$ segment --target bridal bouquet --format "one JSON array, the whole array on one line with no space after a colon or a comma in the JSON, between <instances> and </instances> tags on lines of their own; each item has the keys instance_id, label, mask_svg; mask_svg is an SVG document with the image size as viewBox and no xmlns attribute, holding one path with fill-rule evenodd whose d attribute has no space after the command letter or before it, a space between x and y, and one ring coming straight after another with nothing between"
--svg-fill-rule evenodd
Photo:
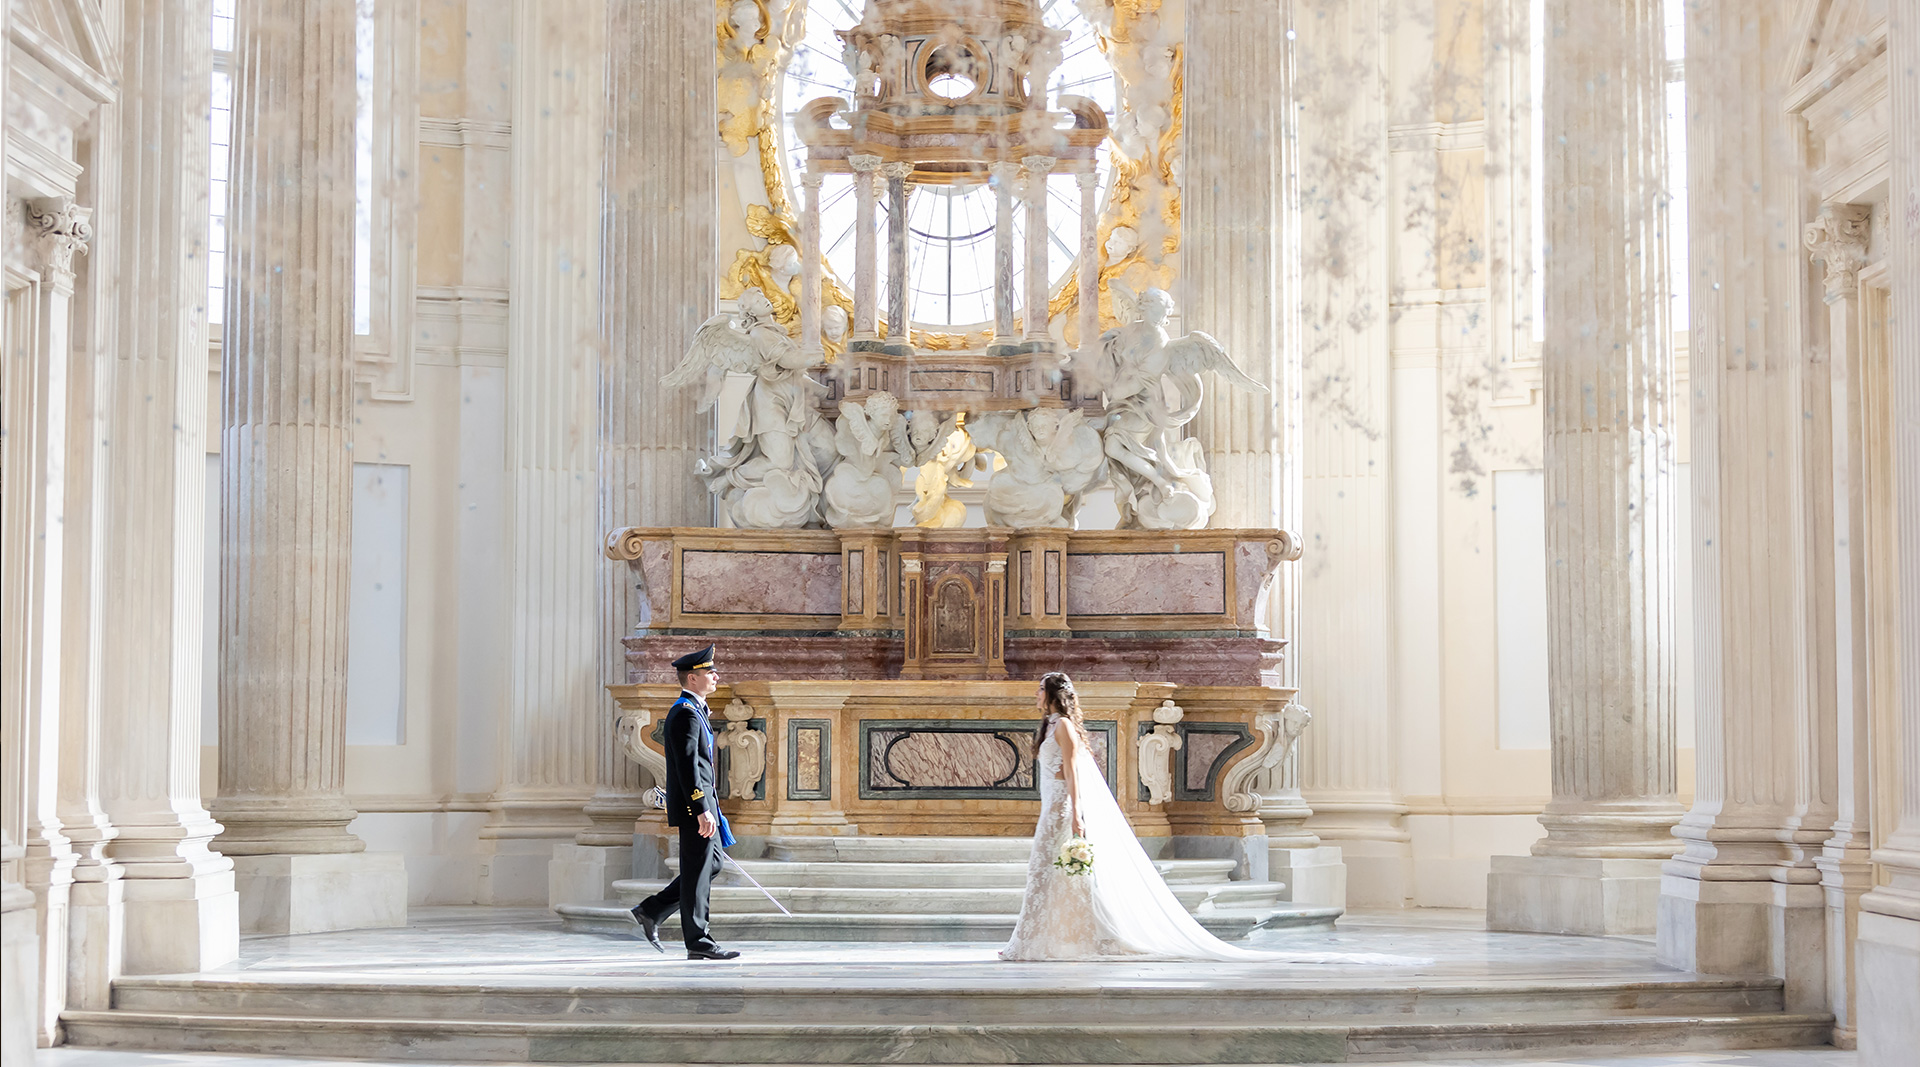
<instances>
[{"instance_id":1,"label":"bridal bouquet","mask_svg":"<svg viewBox=\"0 0 1920 1067\"><path fill-rule=\"evenodd\" d=\"M1053 864L1072 876L1083 875L1091 871L1094 863L1094 851L1092 845L1082 837L1074 836L1065 842Z\"/></svg>"}]
</instances>

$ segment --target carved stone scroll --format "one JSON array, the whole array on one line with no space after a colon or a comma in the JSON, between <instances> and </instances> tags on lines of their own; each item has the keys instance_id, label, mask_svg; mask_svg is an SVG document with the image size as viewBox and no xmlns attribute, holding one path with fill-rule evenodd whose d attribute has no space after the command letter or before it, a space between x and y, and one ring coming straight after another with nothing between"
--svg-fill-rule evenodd
<instances>
[{"instance_id":1,"label":"carved stone scroll","mask_svg":"<svg viewBox=\"0 0 1920 1067\"><path fill-rule=\"evenodd\" d=\"M1255 715L1254 725L1261 738L1258 748L1228 771L1222 781L1223 802L1229 811L1252 812L1258 809L1262 798L1250 787L1256 776L1279 767L1285 760L1312 719L1311 713L1298 704L1290 702L1276 711L1263 711Z\"/></svg>"}]
</instances>

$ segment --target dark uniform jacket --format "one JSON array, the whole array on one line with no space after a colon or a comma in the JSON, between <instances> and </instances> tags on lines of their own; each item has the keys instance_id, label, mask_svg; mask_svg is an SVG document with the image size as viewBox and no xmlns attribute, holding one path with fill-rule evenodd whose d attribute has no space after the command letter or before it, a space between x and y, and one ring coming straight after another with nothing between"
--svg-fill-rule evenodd
<instances>
[{"instance_id":1,"label":"dark uniform jacket","mask_svg":"<svg viewBox=\"0 0 1920 1067\"><path fill-rule=\"evenodd\" d=\"M709 710L703 701L684 690L666 715L663 733L664 751L666 758L665 792L667 821L671 827L694 826L701 813L718 814L714 738L708 722Z\"/></svg>"}]
</instances>

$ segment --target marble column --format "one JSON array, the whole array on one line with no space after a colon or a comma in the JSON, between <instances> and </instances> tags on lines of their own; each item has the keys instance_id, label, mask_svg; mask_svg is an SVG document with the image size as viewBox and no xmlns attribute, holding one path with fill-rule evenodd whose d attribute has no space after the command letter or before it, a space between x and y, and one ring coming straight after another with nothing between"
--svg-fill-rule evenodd
<instances>
[{"instance_id":1,"label":"marble column","mask_svg":"<svg viewBox=\"0 0 1920 1067\"><path fill-rule=\"evenodd\" d=\"M1080 194L1080 233L1078 263L1078 286L1079 290L1078 319L1079 349L1091 353L1097 349L1099 337L1099 290L1100 252L1097 234L1099 206L1099 176L1097 171L1090 170L1075 175Z\"/></svg>"},{"instance_id":2,"label":"marble column","mask_svg":"<svg viewBox=\"0 0 1920 1067\"><path fill-rule=\"evenodd\" d=\"M912 174L913 164L904 162L892 162L882 166L888 198L888 294L887 339L890 343L903 345L912 343L909 313L910 280L908 266L908 207L910 188L907 180Z\"/></svg>"},{"instance_id":3,"label":"marble column","mask_svg":"<svg viewBox=\"0 0 1920 1067\"><path fill-rule=\"evenodd\" d=\"M1019 338L1015 317L1016 298L1013 277L1015 258L1014 242L1015 198L1021 195L1020 187L1022 170L1019 164L1012 162L997 162L990 165L990 182L995 193L996 217L994 240L994 297L995 317L994 342L1004 344L1016 343Z\"/></svg>"},{"instance_id":4,"label":"marble column","mask_svg":"<svg viewBox=\"0 0 1920 1067\"><path fill-rule=\"evenodd\" d=\"M1389 33L1379 0L1296 0L1293 85L1297 128L1279 142L1296 146L1301 260L1323 266L1299 275L1300 468L1303 544L1298 630L1302 650L1338 650L1337 654L1303 656L1297 665L1303 699L1317 716L1300 741L1300 783L1314 814L1308 825L1344 861L1347 905L1401 907L1413 894L1411 843L1398 771L1399 703L1396 690L1392 483L1392 383L1388 252L1392 230L1386 183L1389 165L1385 61Z\"/></svg>"},{"instance_id":5,"label":"marble column","mask_svg":"<svg viewBox=\"0 0 1920 1067\"><path fill-rule=\"evenodd\" d=\"M800 324L800 345L818 362L824 359L825 353L821 334L822 300L822 278L821 227L819 197L823 176L819 171L809 168L801 174L802 197L800 247L801 263Z\"/></svg>"},{"instance_id":6,"label":"marble column","mask_svg":"<svg viewBox=\"0 0 1920 1067\"><path fill-rule=\"evenodd\" d=\"M209 970L237 956L239 909L231 860L210 848L219 830L200 799L204 538L208 346L206 322L210 49L206 0L129 0L122 13L121 103L116 109L115 232L103 235L100 263L113 278L120 311L96 372L95 517L99 582L113 593L109 616L94 624L100 730L99 802L116 830L106 854L123 877L124 931L120 965L128 974ZM139 537L111 536L134 529Z\"/></svg>"},{"instance_id":7,"label":"marble column","mask_svg":"<svg viewBox=\"0 0 1920 1067\"><path fill-rule=\"evenodd\" d=\"M1299 288L1299 242L1293 130L1290 121L1294 62L1286 5L1250 0L1225 0L1190 10L1184 80L1186 127L1182 183L1183 204L1179 331L1204 330L1218 339L1245 373L1271 390L1264 394L1225 389L1209 381L1209 396L1189 429L1205 446L1218 504L1210 526L1299 529L1299 355L1287 332ZM1300 793L1301 749L1312 742L1317 726L1310 726L1291 756L1254 786L1264 800L1260 813L1270 838L1270 877L1294 884L1311 901L1343 896L1346 873L1337 848L1326 847L1306 823L1314 813ZM1286 685L1298 684L1298 565L1281 565L1270 600L1269 629L1288 644L1281 672ZM1314 693L1301 692L1298 703L1313 709Z\"/></svg>"},{"instance_id":8,"label":"marble column","mask_svg":"<svg viewBox=\"0 0 1920 1067\"><path fill-rule=\"evenodd\" d=\"M599 462L601 213L605 150L607 10L604 0L516 0L513 9L512 251L509 266L506 463L509 483L508 663L499 784L488 801L490 819L480 832L483 847L482 902L494 904L548 904L556 845L572 843L588 822L585 812L610 734L601 663Z\"/></svg>"},{"instance_id":9,"label":"marble column","mask_svg":"<svg viewBox=\"0 0 1920 1067\"><path fill-rule=\"evenodd\" d=\"M694 472L707 422L687 402L657 387L712 309L715 276L716 174L710 125L715 79L711 18L694 6L671 0L606 4L607 25L605 207L599 274L604 330L598 380L599 455L597 535L626 526L703 526L711 523L710 497ZM636 843L634 822L646 809L639 793L654 782L625 755L613 730L620 711L602 689L591 696L601 711L593 755L597 790L583 811L590 823L570 842L554 846L547 891L550 905L611 899L611 881L632 876ZM647 601L638 564L595 557L600 574L596 677L602 685L626 683L625 639L644 627ZM684 91L653 92L663 78Z\"/></svg>"},{"instance_id":10,"label":"marble column","mask_svg":"<svg viewBox=\"0 0 1920 1067\"><path fill-rule=\"evenodd\" d=\"M1048 274L1047 177L1057 161L1052 157L1035 155L1022 158L1021 163L1025 172L1026 228L1026 245L1024 320L1024 341L1028 343L1045 342L1048 337Z\"/></svg>"},{"instance_id":11,"label":"marble column","mask_svg":"<svg viewBox=\"0 0 1920 1067\"><path fill-rule=\"evenodd\" d=\"M1661 861L1676 850L1669 830L1677 819L1674 722L1672 367L1667 262L1662 8L1658 0L1547 0L1544 113L1546 241L1543 383L1552 798L1540 820L1548 832L1527 857L1493 857L1486 922L1493 929L1592 934L1644 934L1652 931Z\"/></svg>"},{"instance_id":12,"label":"marble column","mask_svg":"<svg viewBox=\"0 0 1920 1067\"><path fill-rule=\"evenodd\" d=\"M222 412L220 790L212 809L224 828L215 847L234 859L243 930L288 933L404 923L406 875L399 854L369 854L346 826L355 817L344 796L345 705L354 385L352 360L355 20L352 7L322 0L264 0L240 6L236 32L231 189Z\"/></svg>"},{"instance_id":13,"label":"marble column","mask_svg":"<svg viewBox=\"0 0 1920 1067\"><path fill-rule=\"evenodd\" d=\"M1790 57L1800 45L1789 0L1709 0L1688 10L1691 307L1696 799L1673 833L1685 847L1664 869L1658 915L1659 958L1676 966L1712 973L1770 973L1785 978L1788 1010L1825 1010L1825 901L1818 861L1834 818L1833 719L1831 601L1820 602L1833 581L1830 374L1809 356L1807 332L1825 310L1809 299L1809 268L1803 248L1778 236L1802 234L1801 119L1786 113Z\"/></svg>"},{"instance_id":14,"label":"marble column","mask_svg":"<svg viewBox=\"0 0 1920 1067\"><path fill-rule=\"evenodd\" d=\"M37 942L34 895L23 882L26 805L26 706L16 700L16 682L0 684L0 835L0 1059L7 1063L29 1064L34 1056L38 992L36 977ZM0 640L0 661L9 680L18 677L23 665L14 657L26 647L17 637L24 634L11 587L21 584L17 579L0 591L0 626L15 638ZM0 520L0 565L9 575L27 574L27 565L16 557L11 505ZM11 373L12 358L0 362L0 416L9 428L20 425L12 401L15 383ZM11 358L14 334L11 289L0 290L0 354ZM0 195L0 211L6 215L0 234L12 235L19 206L11 197ZM5 461L10 448L0 454L0 484L19 484L11 465ZM0 40L10 40L10 5L0 5ZM0 84L6 84L9 49L0 48ZM0 136L0 175L7 171L7 138Z\"/></svg>"},{"instance_id":15,"label":"marble column","mask_svg":"<svg viewBox=\"0 0 1920 1067\"><path fill-rule=\"evenodd\" d=\"M854 313L850 336L851 340L870 341L877 339L876 318L876 263L875 210L879 183L884 179L879 170L882 161L877 155L854 154L847 159L852 170L855 194L855 243Z\"/></svg>"},{"instance_id":16,"label":"marble column","mask_svg":"<svg viewBox=\"0 0 1920 1067\"><path fill-rule=\"evenodd\" d=\"M1920 639L1920 508L1920 339L1920 15L1911 4L1888 4L1887 62L1890 110L1890 232L1884 235L1891 264L1886 362L1894 370L1891 395L1893 510L1892 572L1897 576L1895 666L1898 682L1893 702L1874 716L1875 788L1873 861L1880 866L1875 886L1861 898L1856 968L1860 992L1858 1042L1862 1067L1890 1067L1908 1062L1920 1044L1920 1013L1913 1009L1912 991L1920 971Z\"/></svg>"},{"instance_id":17,"label":"marble column","mask_svg":"<svg viewBox=\"0 0 1920 1067\"><path fill-rule=\"evenodd\" d=\"M72 404L74 260L92 238L91 209L76 205L69 196L9 202L23 214L27 265L37 273L36 281L9 310L26 320L10 322L7 394L9 432L6 452L8 484L24 487L8 500L9 573L20 577L7 585L10 640L7 647L18 659L8 664L8 698L24 715L17 750L23 753L23 881L34 897L38 955L34 980L40 994L31 1026L39 1044L52 1043L68 989L69 917L76 871L84 858L62 819L64 662L76 652L66 644L66 520L73 503L68 496L69 426Z\"/></svg>"},{"instance_id":18,"label":"marble column","mask_svg":"<svg viewBox=\"0 0 1920 1067\"><path fill-rule=\"evenodd\" d=\"M1834 546L1830 577L1833 599L1831 644L1835 651L1833 729L1837 791L1832 832L1815 861L1825 899L1825 981L1828 1002L1835 1016L1835 1043L1849 1048L1855 1043L1858 1019L1855 957L1860 897L1872 886L1869 749L1873 675L1869 652L1870 619L1868 542L1872 539L1869 505L1866 412L1860 324L1863 315L1857 273L1868 254L1871 210L1866 205L1830 204L1803 232L1812 259L1824 264L1829 404L1824 420L1830 431L1829 542Z\"/></svg>"}]
</instances>

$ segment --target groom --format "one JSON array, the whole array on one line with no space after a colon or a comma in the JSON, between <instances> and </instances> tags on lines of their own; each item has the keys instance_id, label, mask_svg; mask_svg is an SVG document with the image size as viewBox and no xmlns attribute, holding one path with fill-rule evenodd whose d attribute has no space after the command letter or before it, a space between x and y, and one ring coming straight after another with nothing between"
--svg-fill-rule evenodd
<instances>
[{"instance_id":1,"label":"groom","mask_svg":"<svg viewBox=\"0 0 1920 1067\"><path fill-rule=\"evenodd\" d=\"M657 935L658 925L678 908L689 960L727 960L739 957L739 951L722 949L712 940L708 928L710 886L725 860L719 835L719 812L716 795L715 748L706 699L719 685L712 646L673 660L682 690L664 720L664 746L667 763L664 788L668 824L679 829L679 874L659 892L630 909L647 941L664 953Z\"/></svg>"}]
</instances>

